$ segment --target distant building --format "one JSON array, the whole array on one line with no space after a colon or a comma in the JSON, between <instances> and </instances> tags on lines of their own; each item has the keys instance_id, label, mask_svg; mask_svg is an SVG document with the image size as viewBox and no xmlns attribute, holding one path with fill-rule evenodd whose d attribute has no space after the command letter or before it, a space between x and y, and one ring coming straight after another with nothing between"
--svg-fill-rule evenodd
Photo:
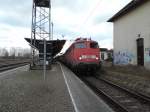
<instances>
[{"instance_id":1,"label":"distant building","mask_svg":"<svg viewBox=\"0 0 150 112\"><path fill-rule=\"evenodd\" d=\"M111 61L113 61L113 49L109 49L111 50L108 50L108 59Z\"/></svg>"},{"instance_id":2,"label":"distant building","mask_svg":"<svg viewBox=\"0 0 150 112\"><path fill-rule=\"evenodd\" d=\"M103 61L108 59L108 49L106 48L100 48L100 52L101 60L103 60Z\"/></svg>"},{"instance_id":3,"label":"distant building","mask_svg":"<svg viewBox=\"0 0 150 112\"><path fill-rule=\"evenodd\" d=\"M150 0L133 0L128 4L116 14L111 18L107 21L109 22L113 22L114 24L114 36L113 34L114 40L114 64L121 64L126 65L128 64L145 66L145 67L150 69Z\"/></svg>"},{"instance_id":4,"label":"distant building","mask_svg":"<svg viewBox=\"0 0 150 112\"><path fill-rule=\"evenodd\" d=\"M100 48L100 56L102 61L107 61L105 60L110 61L112 61L113 57L113 50L111 50L113 49L109 50L106 48Z\"/></svg>"}]
</instances>

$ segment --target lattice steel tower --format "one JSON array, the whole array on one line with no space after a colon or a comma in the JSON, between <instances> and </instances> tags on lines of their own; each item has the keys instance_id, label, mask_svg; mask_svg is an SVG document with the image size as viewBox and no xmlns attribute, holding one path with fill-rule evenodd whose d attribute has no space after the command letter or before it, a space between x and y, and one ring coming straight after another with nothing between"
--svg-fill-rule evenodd
<instances>
[{"instance_id":1,"label":"lattice steel tower","mask_svg":"<svg viewBox=\"0 0 150 112\"><path fill-rule=\"evenodd\" d=\"M34 61L36 59L34 59L35 57L35 49L34 47L36 43L36 39L42 39L51 40L51 0L33 0L32 15L32 24L31 39L31 45L33 45L32 48L32 57Z\"/></svg>"}]
</instances>

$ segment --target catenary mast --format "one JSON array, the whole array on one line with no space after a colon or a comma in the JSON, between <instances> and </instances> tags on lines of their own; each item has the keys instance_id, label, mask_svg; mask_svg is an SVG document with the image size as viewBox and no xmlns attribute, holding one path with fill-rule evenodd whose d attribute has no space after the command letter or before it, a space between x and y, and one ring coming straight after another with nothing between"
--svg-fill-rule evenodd
<instances>
[{"instance_id":1,"label":"catenary mast","mask_svg":"<svg viewBox=\"0 0 150 112\"><path fill-rule=\"evenodd\" d=\"M33 0L32 13L32 20L31 41L32 53L33 65L34 65L36 60L35 57L35 53L36 49L34 47L36 43L36 39L42 39L51 40L51 0Z\"/></svg>"}]
</instances>

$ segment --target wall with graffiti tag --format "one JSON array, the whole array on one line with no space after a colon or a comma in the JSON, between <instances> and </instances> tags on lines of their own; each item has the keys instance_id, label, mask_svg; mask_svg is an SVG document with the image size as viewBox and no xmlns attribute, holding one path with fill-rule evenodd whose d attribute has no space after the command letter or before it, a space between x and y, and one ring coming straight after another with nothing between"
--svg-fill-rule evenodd
<instances>
[{"instance_id":1,"label":"wall with graffiti tag","mask_svg":"<svg viewBox=\"0 0 150 112\"><path fill-rule=\"evenodd\" d=\"M145 52L144 57L145 62L150 62L150 48L145 48Z\"/></svg>"},{"instance_id":2,"label":"wall with graffiti tag","mask_svg":"<svg viewBox=\"0 0 150 112\"><path fill-rule=\"evenodd\" d=\"M114 53L114 64L122 64L127 65L128 64L132 64L134 59L134 55L131 53L127 51L120 51L116 53Z\"/></svg>"}]
</instances>

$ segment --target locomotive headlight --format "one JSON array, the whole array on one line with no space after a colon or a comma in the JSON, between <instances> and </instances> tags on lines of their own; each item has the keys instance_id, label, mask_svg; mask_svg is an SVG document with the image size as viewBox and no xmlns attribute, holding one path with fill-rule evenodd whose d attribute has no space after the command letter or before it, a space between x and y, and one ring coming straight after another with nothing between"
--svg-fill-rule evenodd
<instances>
[{"instance_id":1,"label":"locomotive headlight","mask_svg":"<svg viewBox=\"0 0 150 112\"><path fill-rule=\"evenodd\" d=\"M79 57L79 60L83 59L81 58L83 57Z\"/></svg>"},{"instance_id":2,"label":"locomotive headlight","mask_svg":"<svg viewBox=\"0 0 150 112\"><path fill-rule=\"evenodd\" d=\"M96 61L97 60L100 58L96 57Z\"/></svg>"}]
</instances>

